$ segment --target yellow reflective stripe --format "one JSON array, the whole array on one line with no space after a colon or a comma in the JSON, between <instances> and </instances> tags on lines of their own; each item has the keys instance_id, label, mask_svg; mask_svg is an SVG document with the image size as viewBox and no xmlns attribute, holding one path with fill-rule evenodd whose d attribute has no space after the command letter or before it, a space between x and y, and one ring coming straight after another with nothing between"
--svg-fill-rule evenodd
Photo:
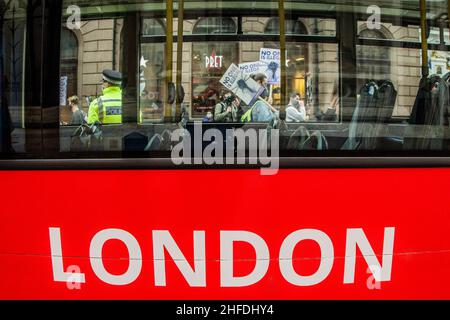
<instances>
[{"instance_id":1,"label":"yellow reflective stripe","mask_svg":"<svg viewBox=\"0 0 450 320\"><path fill-rule=\"evenodd\" d=\"M99 120L104 124L118 124L122 123L122 99L113 97L109 98L110 97L102 97L101 99L102 109L101 107L102 112L102 116Z\"/></svg>"},{"instance_id":2,"label":"yellow reflective stripe","mask_svg":"<svg viewBox=\"0 0 450 320\"><path fill-rule=\"evenodd\" d=\"M252 118L251 120L252 111L254 107L253 105L252 107L243 114L241 118L241 122L251 122Z\"/></svg>"},{"instance_id":3,"label":"yellow reflective stripe","mask_svg":"<svg viewBox=\"0 0 450 320\"><path fill-rule=\"evenodd\" d=\"M104 113L104 109L103 102L101 98L102 97L98 98L97 102L98 108L98 121L101 121L99 122L103 123Z\"/></svg>"}]
</instances>

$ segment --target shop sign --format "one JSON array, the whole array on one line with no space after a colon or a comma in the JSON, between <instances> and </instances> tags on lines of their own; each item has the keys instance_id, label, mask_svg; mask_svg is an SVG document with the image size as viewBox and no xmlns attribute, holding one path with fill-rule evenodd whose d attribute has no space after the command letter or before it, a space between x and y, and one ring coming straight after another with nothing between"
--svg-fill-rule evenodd
<instances>
[{"instance_id":1,"label":"shop sign","mask_svg":"<svg viewBox=\"0 0 450 320\"><path fill-rule=\"evenodd\" d=\"M205 56L205 66L208 70L211 69L218 69L222 68L223 62L223 56L221 55L216 55L215 51L213 48L211 56Z\"/></svg>"}]
</instances>

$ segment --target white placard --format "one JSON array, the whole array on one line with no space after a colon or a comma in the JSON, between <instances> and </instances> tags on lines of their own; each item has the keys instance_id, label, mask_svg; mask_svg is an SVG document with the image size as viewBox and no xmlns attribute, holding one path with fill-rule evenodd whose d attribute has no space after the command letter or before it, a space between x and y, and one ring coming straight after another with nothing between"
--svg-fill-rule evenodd
<instances>
[{"instance_id":1,"label":"white placard","mask_svg":"<svg viewBox=\"0 0 450 320\"><path fill-rule=\"evenodd\" d=\"M60 106L66 106L67 98L67 87L68 77L66 76L61 76L60 79Z\"/></svg>"},{"instance_id":2,"label":"white placard","mask_svg":"<svg viewBox=\"0 0 450 320\"><path fill-rule=\"evenodd\" d=\"M265 63L260 61L256 61L254 62L250 62L238 64L241 71L243 74L250 75L254 74L261 73L265 74L267 68Z\"/></svg>"},{"instance_id":3,"label":"white placard","mask_svg":"<svg viewBox=\"0 0 450 320\"><path fill-rule=\"evenodd\" d=\"M262 48L260 50L260 61L265 64L264 74L266 74L268 83L274 85L279 85L280 83L281 72L280 71L280 49Z\"/></svg>"},{"instance_id":4,"label":"white placard","mask_svg":"<svg viewBox=\"0 0 450 320\"><path fill-rule=\"evenodd\" d=\"M248 105L252 105L264 90L264 88L255 81L248 75L243 74L240 70L239 67L232 63L220 80L220 83L237 96L244 102Z\"/></svg>"}]
</instances>

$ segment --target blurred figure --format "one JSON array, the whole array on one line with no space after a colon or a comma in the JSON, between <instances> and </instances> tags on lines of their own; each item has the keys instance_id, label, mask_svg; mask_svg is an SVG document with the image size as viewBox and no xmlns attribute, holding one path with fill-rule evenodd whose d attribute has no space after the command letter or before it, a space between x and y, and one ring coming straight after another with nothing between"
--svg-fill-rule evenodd
<instances>
[{"instance_id":1,"label":"blurred figure","mask_svg":"<svg viewBox=\"0 0 450 320\"><path fill-rule=\"evenodd\" d=\"M306 111L304 103L301 99L300 94L296 93L292 93L290 96L290 101L286 109L286 122L302 122L306 120Z\"/></svg>"},{"instance_id":2,"label":"blurred figure","mask_svg":"<svg viewBox=\"0 0 450 320\"><path fill-rule=\"evenodd\" d=\"M264 91L261 95L261 97L267 101L271 106L273 102L273 100L271 96L270 97L267 81L267 77L265 74L261 73L256 73L258 74L252 74L251 77L254 80L259 84L264 87L265 90Z\"/></svg>"},{"instance_id":3,"label":"blurred figure","mask_svg":"<svg viewBox=\"0 0 450 320\"><path fill-rule=\"evenodd\" d=\"M202 121L205 122L213 122L213 115L211 111L208 111L206 115L205 116Z\"/></svg>"},{"instance_id":4,"label":"blurred figure","mask_svg":"<svg viewBox=\"0 0 450 320\"><path fill-rule=\"evenodd\" d=\"M278 118L278 112L271 104L272 100L269 96L269 92L266 87L267 83L267 77L264 73L259 73L251 76L256 82L265 88L264 92L259 96L264 99L264 101L256 100L254 104L245 112L241 118L241 122L269 122L277 118Z\"/></svg>"},{"instance_id":5,"label":"blurred figure","mask_svg":"<svg viewBox=\"0 0 450 320\"><path fill-rule=\"evenodd\" d=\"M337 115L339 111L339 105L340 103L338 86L337 82L335 82L333 88L331 100L330 104L324 113L321 109L319 112L316 116L316 118L320 121L336 121L337 119Z\"/></svg>"},{"instance_id":6,"label":"blurred figure","mask_svg":"<svg viewBox=\"0 0 450 320\"><path fill-rule=\"evenodd\" d=\"M214 121L219 122L238 122L240 118L241 108L240 106L241 100L231 92L226 92L223 96L221 101L215 106L214 113Z\"/></svg>"},{"instance_id":7,"label":"blurred figure","mask_svg":"<svg viewBox=\"0 0 450 320\"><path fill-rule=\"evenodd\" d=\"M72 113L72 118L69 124L70 125L80 125L84 123L85 123L85 116L83 112L79 107L79 101L78 97L75 95L68 98L68 105Z\"/></svg>"}]
</instances>

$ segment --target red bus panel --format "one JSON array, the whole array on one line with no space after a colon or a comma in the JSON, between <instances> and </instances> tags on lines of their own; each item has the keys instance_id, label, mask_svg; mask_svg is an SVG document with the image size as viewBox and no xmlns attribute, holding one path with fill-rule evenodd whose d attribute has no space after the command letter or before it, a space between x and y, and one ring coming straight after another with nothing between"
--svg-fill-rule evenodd
<instances>
[{"instance_id":1,"label":"red bus panel","mask_svg":"<svg viewBox=\"0 0 450 320\"><path fill-rule=\"evenodd\" d=\"M0 233L0 299L300 299L450 299L448 271L450 267L450 211L448 203L450 196L450 169L283 169L275 176L261 176L259 170L214 170L0 171L1 216ZM83 273L84 280L76 276L61 282L61 273ZM126 235L130 241L108 237L108 233ZM175 263L176 250L185 258ZM157 247L163 258L156 254Z\"/></svg>"}]
</instances>

